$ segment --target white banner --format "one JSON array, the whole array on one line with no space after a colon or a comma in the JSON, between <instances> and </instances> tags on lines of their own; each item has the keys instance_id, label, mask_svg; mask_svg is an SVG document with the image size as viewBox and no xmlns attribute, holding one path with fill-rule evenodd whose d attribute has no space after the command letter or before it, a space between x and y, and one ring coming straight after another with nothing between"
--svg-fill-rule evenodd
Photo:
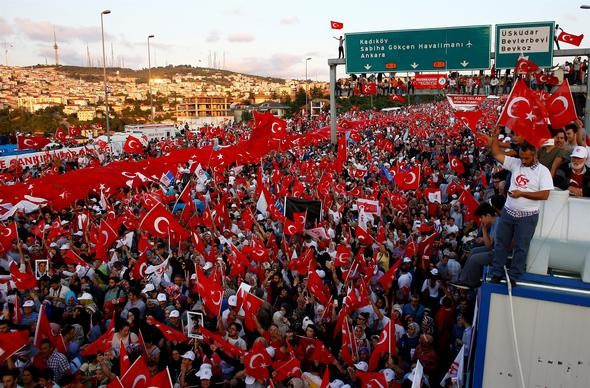
<instances>
[{"instance_id":1,"label":"white banner","mask_svg":"<svg viewBox=\"0 0 590 388\"><path fill-rule=\"evenodd\" d=\"M8 168L18 163L21 167L40 166L52 161L54 159L65 159L76 156L87 154L92 154L94 153L93 149L98 148L94 145L88 145L83 147L67 148L63 148L55 150L49 150L24 154L0 157L0 169Z\"/></svg>"},{"instance_id":2,"label":"white banner","mask_svg":"<svg viewBox=\"0 0 590 388\"><path fill-rule=\"evenodd\" d=\"M378 201L374 200L364 199L361 198L357 199L357 205L358 209L363 208L366 213L376 214L378 216L382 215L381 214L379 203Z\"/></svg>"}]
</instances>

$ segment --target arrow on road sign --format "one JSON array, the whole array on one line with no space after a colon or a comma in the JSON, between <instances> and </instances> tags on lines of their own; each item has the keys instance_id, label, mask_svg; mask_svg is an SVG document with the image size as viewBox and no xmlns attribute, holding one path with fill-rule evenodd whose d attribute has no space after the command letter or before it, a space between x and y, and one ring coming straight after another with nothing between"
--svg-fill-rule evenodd
<instances>
[{"instance_id":1,"label":"arrow on road sign","mask_svg":"<svg viewBox=\"0 0 590 388\"><path fill-rule=\"evenodd\" d=\"M369 70L372 66L368 64L367 64L363 67L367 70Z\"/></svg>"},{"instance_id":2,"label":"arrow on road sign","mask_svg":"<svg viewBox=\"0 0 590 388\"><path fill-rule=\"evenodd\" d=\"M464 67L466 67L469 63L468 61L464 60L461 62L459 63Z\"/></svg>"},{"instance_id":3,"label":"arrow on road sign","mask_svg":"<svg viewBox=\"0 0 590 388\"><path fill-rule=\"evenodd\" d=\"M415 69L420 65L414 62L410 65L413 69Z\"/></svg>"}]
</instances>

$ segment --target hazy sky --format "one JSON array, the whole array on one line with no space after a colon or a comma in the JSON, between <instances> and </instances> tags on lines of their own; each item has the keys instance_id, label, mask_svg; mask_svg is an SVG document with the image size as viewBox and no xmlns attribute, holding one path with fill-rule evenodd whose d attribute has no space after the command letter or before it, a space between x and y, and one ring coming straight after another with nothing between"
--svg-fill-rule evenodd
<instances>
[{"instance_id":1,"label":"hazy sky","mask_svg":"<svg viewBox=\"0 0 590 388\"><path fill-rule=\"evenodd\" d=\"M274 1L260 0L241 1L235 0L202 1L192 0L117 0L40 1L22 0L0 0L0 41L2 65L5 60L5 41L8 45L8 64L22 66L48 62L53 63L53 28L56 32L61 64L86 66L88 46L93 63L103 65L100 41L100 11L110 9L112 13L104 16L107 63L111 62L111 43L116 64L124 63L126 67L137 68L147 67L147 35L154 34L155 38L151 40L152 65L183 64L207 66L215 52L220 67L225 53L225 68L248 73L293 78L305 78L305 57L312 57L308 64L308 76L313 79L328 80L327 58L337 57L337 41L331 38L341 32L330 28L330 19L344 23L343 33L354 32L505 23L532 21L556 21L569 33L587 35L582 46L590 46L590 10L581 10L579 5L589 1L502 0L492 1L447 1L343 0L339 1L317 0ZM563 43L562 48L574 48ZM339 76L345 71L339 68Z\"/></svg>"}]
</instances>

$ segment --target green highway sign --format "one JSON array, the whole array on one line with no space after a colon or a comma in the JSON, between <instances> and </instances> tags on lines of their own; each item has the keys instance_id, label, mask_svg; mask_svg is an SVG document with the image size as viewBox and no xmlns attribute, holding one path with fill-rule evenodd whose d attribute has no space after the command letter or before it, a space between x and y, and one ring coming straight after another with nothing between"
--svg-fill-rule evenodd
<instances>
[{"instance_id":1,"label":"green highway sign","mask_svg":"<svg viewBox=\"0 0 590 388\"><path fill-rule=\"evenodd\" d=\"M514 68L520 55L528 56L528 59L541 67L552 67L553 58L554 22L534 22L532 23L523 23L501 24L496 25L495 44L495 65L496 69Z\"/></svg>"},{"instance_id":2,"label":"green highway sign","mask_svg":"<svg viewBox=\"0 0 590 388\"><path fill-rule=\"evenodd\" d=\"M412 72L425 71L464 70L490 69L491 26L473 26L409 30L369 32L345 34L345 41L346 73L366 73L408 71Z\"/></svg>"}]
</instances>

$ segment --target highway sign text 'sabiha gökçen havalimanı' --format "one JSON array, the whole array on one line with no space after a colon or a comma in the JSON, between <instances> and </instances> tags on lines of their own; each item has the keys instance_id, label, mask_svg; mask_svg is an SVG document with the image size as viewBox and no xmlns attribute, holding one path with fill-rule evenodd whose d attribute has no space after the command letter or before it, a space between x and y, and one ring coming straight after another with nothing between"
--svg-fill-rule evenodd
<instances>
[{"instance_id":1,"label":"highway sign text 'sabiha g\u00f6k\u00e7en havaliman\u0131'","mask_svg":"<svg viewBox=\"0 0 590 388\"><path fill-rule=\"evenodd\" d=\"M445 28L393 31L350 33L345 35L346 73L366 73L408 71L414 72L421 71L460 70L490 69L491 26L467 26Z\"/></svg>"}]
</instances>

